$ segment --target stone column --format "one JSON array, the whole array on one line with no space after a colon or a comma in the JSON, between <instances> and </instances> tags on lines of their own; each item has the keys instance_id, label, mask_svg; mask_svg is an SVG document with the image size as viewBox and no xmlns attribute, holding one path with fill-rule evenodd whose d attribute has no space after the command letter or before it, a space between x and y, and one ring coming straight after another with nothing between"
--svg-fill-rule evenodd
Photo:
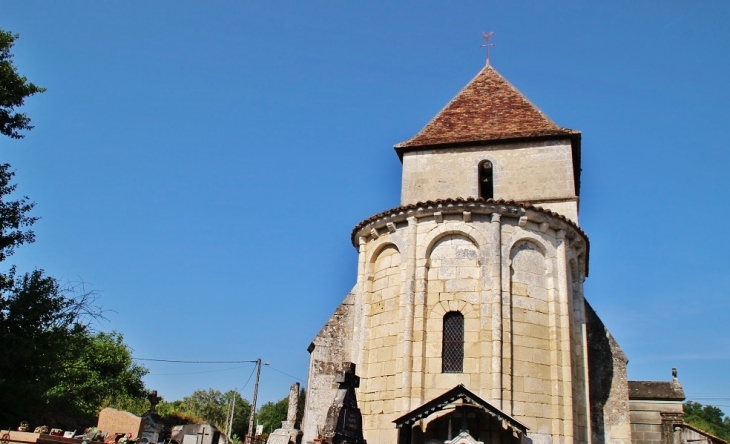
<instances>
[{"instance_id":1,"label":"stone column","mask_svg":"<svg viewBox=\"0 0 730 444\"><path fill-rule=\"evenodd\" d=\"M491 266L490 271L492 283L491 294L492 294L491 307L492 353L491 372L491 400L495 402L495 406L502 409L502 338L503 334L502 329L502 281L501 276L502 272L501 241L501 215L498 213L492 213L491 218L489 238L490 246L490 254Z\"/></svg>"},{"instance_id":2,"label":"stone column","mask_svg":"<svg viewBox=\"0 0 730 444\"><path fill-rule=\"evenodd\" d=\"M512 344L512 309L511 286L512 262L509 250L505 249L501 259L501 304L500 308L501 314L501 354L502 358L501 363L502 391L501 395L502 403L502 411L514 417L512 400L513 384L512 386L513 367Z\"/></svg>"},{"instance_id":3,"label":"stone column","mask_svg":"<svg viewBox=\"0 0 730 444\"><path fill-rule=\"evenodd\" d=\"M403 356L401 374L401 391L402 401L401 412L407 412L411 410L411 400L413 364L413 340L415 301L416 273L417 221L415 217L411 215L407 219L408 223L407 234L406 275L405 292L403 296L403 311L404 315L402 318L404 322L403 339Z\"/></svg>"},{"instance_id":4,"label":"stone column","mask_svg":"<svg viewBox=\"0 0 730 444\"><path fill-rule=\"evenodd\" d=\"M572 380L571 352L570 315L569 311L570 303L569 298L573 297L568 290L568 278L565 231L560 229L557 233L557 278L558 282L557 313L559 321L558 350L561 369L559 387L561 387L561 394L563 401L562 425L563 429L560 433L566 438L566 442L572 441L574 432L573 423Z\"/></svg>"},{"instance_id":5,"label":"stone column","mask_svg":"<svg viewBox=\"0 0 730 444\"><path fill-rule=\"evenodd\" d=\"M414 313L413 364L411 400L411 406L416 407L427 401L423 399L424 389L425 358L424 354L425 350L424 341L425 341L426 317L426 302L428 263L427 257L422 257L418 256L418 246L416 246L414 278ZM416 237L418 241L424 242L417 232ZM419 221L414 217L415 226Z\"/></svg>"},{"instance_id":6,"label":"stone column","mask_svg":"<svg viewBox=\"0 0 730 444\"><path fill-rule=\"evenodd\" d=\"M366 372L364 339L365 339L366 320L364 312L364 294L367 290L368 271L365 257L366 243L364 237L359 237L359 246L358 269L356 292L353 310L354 312L354 324L352 357L356 365L362 366L362 371Z\"/></svg>"},{"instance_id":7,"label":"stone column","mask_svg":"<svg viewBox=\"0 0 730 444\"><path fill-rule=\"evenodd\" d=\"M297 412L300 386L299 382L295 382L290 388L290 392L288 402L287 422L290 430L294 428L296 423Z\"/></svg>"}]
</instances>

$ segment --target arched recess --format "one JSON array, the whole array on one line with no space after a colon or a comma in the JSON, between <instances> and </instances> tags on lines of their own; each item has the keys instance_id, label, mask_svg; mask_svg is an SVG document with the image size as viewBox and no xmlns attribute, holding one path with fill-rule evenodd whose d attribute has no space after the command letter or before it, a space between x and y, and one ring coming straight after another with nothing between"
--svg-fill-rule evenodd
<instances>
[{"instance_id":1,"label":"arched recess","mask_svg":"<svg viewBox=\"0 0 730 444\"><path fill-rule=\"evenodd\" d=\"M373 266L381 252L382 251L387 248L394 248L400 252L404 251L405 247L403 244L402 240L399 236L385 235L387 236L382 236L376 240L370 241L365 254L365 261L368 266L366 270L368 272L373 272Z\"/></svg>"},{"instance_id":2,"label":"arched recess","mask_svg":"<svg viewBox=\"0 0 730 444\"><path fill-rule=\"evenodd\" d=\"M478 317L481 285L481 270L479 262L479 249L472 239L460 233L458 234L447 234L438 238L431 249L428 257L430 265L427 271L426 294L426 314L427 318L422 351L426 373L437 374L442 373L442 364L441 353L443 333L443 316L450 311L457 311L464 315L464 351L463 374L475 374L478 370L480 330Z\"/></svg>"},{"instance_id":3,"label":"arched recess","mask_svg":"<svg viewBox=\"0 0 730 444\"><path fill-rule=\"evenodd\" d=\"M542 412L550 412L552 401L551 380L551 336L548 268L544 246L528 239L523 239L514 243L510 251L511 268L510 283L511 314L512 398L513 403L512 412L516 415L524 415L530 417L542 416L548 418Z\"/></svg>"},{"instance_id":4,"label":"arched recess","mask_svg":"<svg viewBox=\"0 0 730 444\"><path fill-rule=\"evenodd\" d=\"M417 247L417 257L423 257L430 258L437 245L441 242L443 238L450 236L456 236L465 238L475 246L477 251L484 247L487 243L487 239L482 232L476 229L471 225L463 222L455 223L451 223L439 224L426 232L424 239Z\"/></svg>"},{"instance_id":5,"label":"arched recess","mask_svg":"<svg viewBox=\"0 0 730 444\"><path fill-rule=\"evenodd\" d=\"M395 383L397 350L399 335L402 335L402 323L399 318L399 303L402 279L401 254L396 245L389 243L382 244L371 258L369 290L363 296L365 323L364 358L363 379L361 386L363 408L368 412L373 408L371 394L376 387L382 395L394 396L398 388Z\"/></svg>"}]
</instances>

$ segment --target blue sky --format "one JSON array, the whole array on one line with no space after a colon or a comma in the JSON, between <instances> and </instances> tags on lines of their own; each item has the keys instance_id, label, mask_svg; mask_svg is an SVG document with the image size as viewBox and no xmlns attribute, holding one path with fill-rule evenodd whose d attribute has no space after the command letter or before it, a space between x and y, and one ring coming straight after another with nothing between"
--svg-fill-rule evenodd
<instances>
[{"instance_id":1,"label":"blue sky","mask_svg":"<svg viewBox=\"0 0 730 444\"><path fill-rule=\"evenodd\" d=\"M15 167L20 192L37 201L37 243L22 248L9 261L23 270L41 268L65 281L80 282L99 292L109 320L100 328L121 331L137 357L180 360L265 360L272 364L262 370L259 403L285 397L294 377L306 379L309 342L356 281L356 252L349 242L350 230L361 220L399 204L400 164L391 146L416 134L484 65L481 32L495 31L492 65L557 123L583 132L581 224L591 239L591 261L586 296L630 358L629 377L634 380L668 380L675 366L689 398L730 409L730 335L727 328L730 303L730 242L723 225L730 217L727 166L730 162L730 56L730 2L711 0L700 2L527 2L397 2L176 2L4 1L0 27L22 34L14 50L20 72L49 91L29 100L25 109L37 127L23 140L0 139L1 157ZM171 401L200 388L239 389L250 400L252 365L185 365L148 362L147 385Z\"/></svg>"}]
</instances>

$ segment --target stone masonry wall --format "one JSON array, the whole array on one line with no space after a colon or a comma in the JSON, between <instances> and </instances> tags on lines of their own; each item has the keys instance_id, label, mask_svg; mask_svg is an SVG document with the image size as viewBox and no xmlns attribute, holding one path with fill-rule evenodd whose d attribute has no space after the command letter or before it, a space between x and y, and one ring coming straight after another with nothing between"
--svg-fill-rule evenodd
<instances>
[{"instance_id":1,"label":"stone masonry wall","mask_svg":"<svg viewBox=\"0 0 730 444\"><path fill-rule=\"evenodd\" d=\"M575 238L567 242L565 232L536 216L521 216L505 208L501 218L494 215L443 207L421 212L413 210L417 217L377 223L380 228L362 229L368 235L360 240L360 281L368 291L363 294L363 335L354 342L354 353L363 348L364 380L357 395L362 409L365 438L372 444L395 442L397 436L392 420L461 383L531 428L530 437L535 444L573 442L573 417L572 348L576 346L574 329L581 326L580 318L574 322L573 297L582 298L582 290L573 295L568 277L568 257L582 257L584 245ZM443 316L450 311L459 311L464 317L464 359L462 373L442 373ZM398 340L393 348L386 341L388 337Z\"/></svg>"},{"instance_id":2,"label":"stone masonry wall","mask_svg":"<svg viewBox=\"0 0 730 444\"><path fill-rule=\"evenodd\" d=\"M590 401L592 444L627 444L631 442L631 434L629 412L628 385L626 366L628 359L586 300L585 304L588 350L588 358L590 381Z\"/></svg>"},{"instance_id":3,"label":"stone masonry wall","mask_svg":"<svg viewBox=\"0 0 730 444\"><path fill-rule=\"evenodd\" d=\"M359 248L358 283L313 342L305 417L303 427L305 443L315 438L335 393L334 374L343 362L355 362L362 380L357 393L363 417L363 433L370 444L395 443L398 434L391 421L461 383L530 428L529 437L533 444L571 444L576 430L586 431L585 416L586 387L580 375L584 368L575 368L584 356L582 340L583 315L582 282L585 272L586 241L581 232L570 223L541 211L507 203L496 204L477 201L456 201L419 206L386 214L358 229ZM464 357L462 373L442 373L443 317L450 311L458 311L464 316ZM622 425L628 430L628 419L619 415L603 425L619 438ZM614 396L612 408L620 412L622 398Z\"/></svg>"},{"instance_id":4,"label":"stone masonry wall","mask_svg":"<svg viewBox=\"0 0 730 444\"><path fill-rule=\"evenodd\" d=\"M310 358L304 416L302 422L303 442L309 442L318 437L318 428L324 426L328 410L334 400L339 384L335 383L335 375L341 370L342 362L352 362L352 341L354 325L354 293L350 292L315 338L309 348Z\"/></svg>"},{"instance_id":5,"label":"stone masonry wall","mask_svg":"<svg viewBox=\"0 0 730 444\"><path fill-rule=\"evenodd\" d=\"M571 142L567 140L555 141L504 144L473 147L439 149L407 152L403 157L401 205L440 199L462 197L478 197L478 165L483 160L490 160L493 164L494 198L533 203L560 213L577 223L578 215L573 169Z\"/></svg>"},{"instance_id":6,"label":"stone masonry wall","mask_svg":"<svg viewBox=\"0 0 730 444\"><path fill-rule=\"evenodd\" d=\"M513 356L512 385L514 396L512 412L517 417L525 418L525 423L533 433L548 435L552 434L553 400L560 394L552 392L551 351L555 345L551 344L550 319L550 304L548 298L548 285L545 255L534 242L520 241L513 247L511 256L512 264L511 296L512 300L512 352Z\"/></svg>"},{"instance_id":7,"label":"stone masonry wall","mask_svg":"<svg viewBox=\"0 0 730 444\"><path fill-rule=\"evenodd\" d=\"M401 254L395 246L389 245L379 251L372 267L372 280L371 291L363 293L363 310L366 317L366 340L364 346L364 363L359 394L359 403L363 417L363 427L370 431L393 427L382 414L395 411L394 403L398 395L397 391L399 387L396 380L396 366L398 355L399 335L402 339L402 323L399 318L399 299L401 292Z\"/></svg>"},{"instance_id":8,"label":"stone masonry wall","mask_svg":"<svg viewBox=\"0 0 730 444\"><path fill-rule=\"evenodd\" d=\"M683 415L683 406L681 401L661 401L639 400L630 400L631 439L632 444L664 444L676 442L673 435L673 427L669 427L669 434L665 435L666 432L663 415L673 415L676 417Z\"/></svg>"}]
</instances>

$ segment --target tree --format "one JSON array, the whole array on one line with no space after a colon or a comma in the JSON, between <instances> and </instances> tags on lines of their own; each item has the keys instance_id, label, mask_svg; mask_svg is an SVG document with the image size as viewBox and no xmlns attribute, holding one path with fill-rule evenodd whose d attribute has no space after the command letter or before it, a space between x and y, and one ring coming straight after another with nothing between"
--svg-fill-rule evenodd
<instances>
[{"instance_id":1,"label":"tree","mask_svg":"<svg viewBox=\"0 0 730 444\"><path fill-rule=\"evenodd\" d=\"M147 393L141 378L148 373L147 369L135 363L130 350L123 342L123 336L117 332L106 333L102 332L87 334L84 330L83 334L75 335L63 352L63 361L56 371L50 388L46 392L46 397L49 404L63 409L75 411L79 414L92 417L96 416L107 398L115 396L136 399L143 399Z\"/></svg>"},{"instance_id":2,"label":"tree","mask_svg":"<svg viewBox=\"0 0 730 444\"><path fill-rule=\"evenodd\" d=\"M25 137L20 131L32 129L31 120L25 113L16 112L16 108L23 106L26 98L38 93L43 93L45 89L27 81L27 78L19 74L16 67L12 62L13 56L11 49L19 35L0 29L0 134L17 139Z\"/></svg>"},{"instance_id":3,"label":"tree","mask_svg":"<svg viewBox=\"0 0 730 444\"><path fill-rule=\"evenodd\" d=\"M101 309L95 305L97 295L72 285L63 285L40 269L20 275L13 266L6 272L0 272L0 389L4 400L0 415L0 424L12 424L24 420L37 424L43 423L68 428L90 423L106 400L112 398L141 398L145 393L142 379L147 370L133 362L131 353L120 334L94 332L89 323L102 317ZM11 50L18 35L0 29L0 134L16 139L25 137L21 132L33 129L28 115L16 111L28 97L46 90L27 81L13 64ZM28 215L35 205L26 197L12 200L17 185L11 183L14 175L7 163L0 167L0 262L5 261L21 245L34 242L35 236L30 228L39 218Z\"/></svg>"},{"instance_id":4,"label":"tree","mask_svg":"<svg viewBox=\"0 0 730 444\"><path fill-rule=\"evenodd\" d=\"M730 440L730 418L724 417L724 413L720 408L710 405L703 405L699 403L691 401L687 401L684 405L684 421L711 434L726 440Z\"/></svg>"},{"instance_id":5,"label":"tree","mask_svg":"<svg viewBox=\"0 0 730 444\"><path fill-rule=\"evenodd\" d=\"M29 201L26 196L17 200L5 200L17 189L17 184L11 184L11 181L15 174L10 168L10 164L2 164L0 167L0 262L4 261L6 258L14 253L15 248L25 243L33 243L35 239L34 231L27 229L39 219L28 214L36 204Z\"/></svg>"},{"instance_id":6,"label":"tree","mask_svg":"<svg viewBox=\"0 0 730 444\"><path fill-rule=\"evenodd\" d=\"M281 427L281 423L287 420L288 406L288 396L274 403L272 402L267 402L261 406L257 414L257 423L263 424L265 433L271 433L276 429Z\"/></svg>"},{"instance_id":7,"label":"tree","mask_svg":"<svg viewBox=\"0 0 730 444\"><path fill-rule=\"evenodd\" d=\"M227 422L232 402L235 398L235 409L233 419L232 435L242 436L246 435L251 408L251 404L240 395L237 391L233 390L223 393L212 388L207 390L198 390L180 400L169 402L161 402L157 408L159 414L164 418L173 416L189 422L209 422L225 432L227 429Z\"/></svg>"},{"instance_id":8,"label":"tree","mask_svg":"<svg viewBox=\"0 0 730 444\"><path fill-rule=\"evenodd\" d=\"M6 399L13 399L0 412L0 423L15 423L21 420L74 427L92 420L107 399L117 396L143 397L145 393L142 377L147 371L133 362L131 353L120 334L95 332L89 326L89 321L101 315L94 303L94 294L86 292L75 292L74 288L60 285L57 280L38 270L18 276L14 267L2 277L4 287L0 293L0 363L0 391Z\"/></svg>"}]
</instances>

